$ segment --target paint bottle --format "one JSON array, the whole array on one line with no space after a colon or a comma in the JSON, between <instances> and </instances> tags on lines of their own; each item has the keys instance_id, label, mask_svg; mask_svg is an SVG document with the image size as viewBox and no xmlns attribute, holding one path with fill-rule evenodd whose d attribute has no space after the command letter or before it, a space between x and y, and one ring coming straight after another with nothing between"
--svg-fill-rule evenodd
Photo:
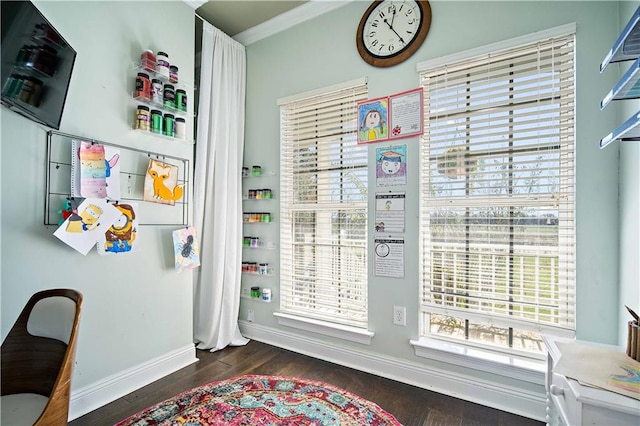
<instances>
[{"instance_id":1,"label":"paint bottle","mask_svg":"<svg viewBox=\"0 0 640 426\"><path fill-rule=\"evenodd\" d=\"M135 129L140 130L149 131L150 116L149 107L142 105L138 105L136 111Z\"/></svg>"},{"instance_id":2,"label":"paint bottle","mask_svg":"<svg viewBox=\"0 0 640 426\"><path fill-rule=\"evenodd\" d=\"M251 297L255 298L259 298L260 296L260 287L254 286L255 287L251 287Z\"/></svg>"},{"instance_id":3,"label":"paint bottle","mask_svg":"<svg viewBox=\"0 0 640 426\"><path fill-rule=\"evenodd\" d=\"M178 67L174 65L171 65L169 68L169 81L172 83L177 84L178 82Z\"/></svg>"},{"instance_id":4,"label":"paint bottle","mask_svg":"<svg viewBox=\"0 0 640 426\"><path fill-rule=\"evenodd\" d=\"M181 139L185 139L186 135L186 123L184 118L178 117L176 118L175 119L175 137Z\"/></svg>"},{"instance_id":5,"label":"paint bottle","mask_svg":"<svg viewBox=\"0 0 640 426\"><path fill-rule=\"evenodd\" d=\"M161 111L159 110L151 110L151 130L153 133L160 134L162 133L163 121L163 115Z\"/></svg>"},{"instance_id":6,"label":"paint bottle","mask_svg":"<svg viewBox=\"0 0 640 426\"><path fill-rule=\"evenodd\" d=\"M162 79L168 80L170 71L169 66L170 68L169 58L166 52L158 51L156 57L156 72Z\"/></svg>"},{"instance_id":7,"label":"paint bottle","mask_svg":"<svg viewBox=\"0 0 640 426\"><path fill-rule=\"evenodd\" d=\"M135 88L135 97L138 98L151 99L151 83L149 79L149 75L145 73L138 73L136 77Z\"/></svg>"},{"instance_id":8,"label":"paint bottle","mask_svg":"<svg viewBox=\"0 0 640 426\"><path fill-rule=\"evenodd\" d=\"M262 291L262 300L266 302L270 302L271 300L271 289L267 288L264 288Z\"/></svg>"},{"instance_id":9,"label":"paint bottle","mask_svg":"<svg viewBox=\"0 0 640 426\"><path fill-rule=\"evenodd\" d=\"M145 70L151 72L155 72L156 68L156 57L151 50L145 50L141 55L141 67Z\"/></svg>"},{"instance_id":10,"label":"paint bottle","mask_svg":"<svg viewBox=\"0 0 640 426\"><path fill-rule=\"evenodd\" d=\"M174 137L175 135L175 116L172 114L166 114L164 115L163 126L163 134L166 136Z\"/></svg>"},{"instance_id":11,"label":"paint bottle","mask_svg":"<svg viewBox=\"0 0 640 426\"><path fill-rule=\"evenodd\" d=\"M163 84L161 80L159 79L152 79L151 86L151 100L154 104L161 105L163 104Z\"/></svg>"},{"instance_id":12,"label":"paint bottle","mask_svg":"<svg viewBox=\"0 0 640 426\"><path fill-rule=\"evenodd\" d=\"M176 108L182 111L186 111L187 109L187 98L186 91L182 89L177 89L175 92L175 108Z\"/></svg>"},{"instance_id":13,"label":"paint bottle","mask_svg":"<svg viewBox=\"0 0 640 426\"><path fill-rule=\"evenodd\" d=\"M165 84L163 90L163 105L166 107L172 108L176 108L175 99L175 92L174 87L173 85Z\"/></svg>"}]
</instances>

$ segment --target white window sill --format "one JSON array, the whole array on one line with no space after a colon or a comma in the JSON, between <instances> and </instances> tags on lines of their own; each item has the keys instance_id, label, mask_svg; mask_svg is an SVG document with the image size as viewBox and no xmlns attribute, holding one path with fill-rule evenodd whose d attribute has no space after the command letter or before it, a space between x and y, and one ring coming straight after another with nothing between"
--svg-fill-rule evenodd
<instances>
[{"instance_id":1,"label":"white window sill","mask_svg":"<svg viewBox=\"0 0 640 426\"><path fill-rule=\"evenodd\" d=\"M371 344L371 340L375 333L368 330L355 327L337 324L319 320L278 312L274 312L274 316L276 317L279 324L290 327L337 338L367 345Z\"/></svg>"},{"instance_id":2,"label":"white window sill","mask_svg":"<svg viewBox=\"0 0 640 426\"><path fill-rule=\"evenodd\" d=\"M410 340L410 344L414 347L416 356L473 369L492 373L506 377L544 385L545 381L546 361L521 357L457 343L425 338L421 338L417 340Z\"/></svg>"}]
</instances>

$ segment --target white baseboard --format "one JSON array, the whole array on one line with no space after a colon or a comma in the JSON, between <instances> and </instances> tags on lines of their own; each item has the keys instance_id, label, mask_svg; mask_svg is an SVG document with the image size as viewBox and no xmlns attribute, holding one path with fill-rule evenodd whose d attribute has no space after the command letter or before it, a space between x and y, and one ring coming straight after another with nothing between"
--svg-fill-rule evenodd
<instances>
[{"instance_id":1,"label":"white baseboard","mask_svg":"<svg viewBox=\"0 0 640 426\"><path fill-rule=\"evenodd\" d=\"M511 379L508 384L500 382L500 377L496 376L496 380L480 380L457 372L403 359L398 359L339 346L322 341L245 321L239 321L240 330L245 337L289 350L390 379L508 412L545 422L546 404L546 396L544 392L535 392L530 390L530 384L523 383L522 387L512 384L518 382Z\"/></svg>"},{"instance_id":2,"label":"white baseboard","mask_svg":"<svg viewBox=\"0 0 640 426\"><path fill-rule=\"evenodd\" d=\"M70 399L69 422L107 404L159 379L197 361L195 345L191 344L113 375L88 386L72 391Z\"/></svg>"}]
</instances>

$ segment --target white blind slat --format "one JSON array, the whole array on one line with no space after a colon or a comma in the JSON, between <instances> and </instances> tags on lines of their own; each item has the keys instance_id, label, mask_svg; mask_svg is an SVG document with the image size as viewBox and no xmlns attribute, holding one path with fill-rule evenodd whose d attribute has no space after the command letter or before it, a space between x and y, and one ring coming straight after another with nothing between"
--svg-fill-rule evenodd
<instances>
[{"instance_id":1,"label":"white blind slat","mask_svg":"<svg viewBox=\"0 0 640 426\"><path fill-rule=\"evenodd\" d=\"M280 264L281 274L280 309L284 312L362 328L367 327L367 227L367 172L368 153L365 145L357 145L357 102L367 99L367 84L361 81L357 85L336 90L329 88L326 93L321 90L279 101L281 108L281 232L280 240L281 252Z\"/></svg>"},{"instance_id":2,"label":"white blind slat","mask_svg":"<svg viewBox=\"0 0 640 426\"><path fill-rule=\"evenodd\" d=\"M574 52L575 34L551 36L546 40L515 47L422 70L421 79L424 92L425 133L421 151L420 255L422 335L438 332L429 323L434 314L524 330L549 330L556 333L575 329L575 271Z\"/></svg>"}]
</instances>

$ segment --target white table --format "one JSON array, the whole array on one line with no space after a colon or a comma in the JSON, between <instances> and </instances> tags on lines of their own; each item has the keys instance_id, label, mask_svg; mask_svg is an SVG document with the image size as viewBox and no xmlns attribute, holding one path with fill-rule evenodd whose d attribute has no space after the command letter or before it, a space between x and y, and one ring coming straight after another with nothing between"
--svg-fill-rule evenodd
<instances>
[{"instance_id":1,"label":"white table","mask_svg":"<svg viewBox=\"0 0 640 426\"><path fill-rule=\"evenodd\" d=\"M553 371L563 353L556 343L561 342L569 343L574 340L543 336L543 340L548 350L546 380L547 402L547 425L567 425L572 426L593 425L612 426L616 425L635 426L640 426L640 400L625 396L617 393L582 385L575 380ZM581 343L622 352L625 350L615 346L603 345L580 342ZM599 368L595 364L593 368Z\"/></svg>"}]
</instances>

